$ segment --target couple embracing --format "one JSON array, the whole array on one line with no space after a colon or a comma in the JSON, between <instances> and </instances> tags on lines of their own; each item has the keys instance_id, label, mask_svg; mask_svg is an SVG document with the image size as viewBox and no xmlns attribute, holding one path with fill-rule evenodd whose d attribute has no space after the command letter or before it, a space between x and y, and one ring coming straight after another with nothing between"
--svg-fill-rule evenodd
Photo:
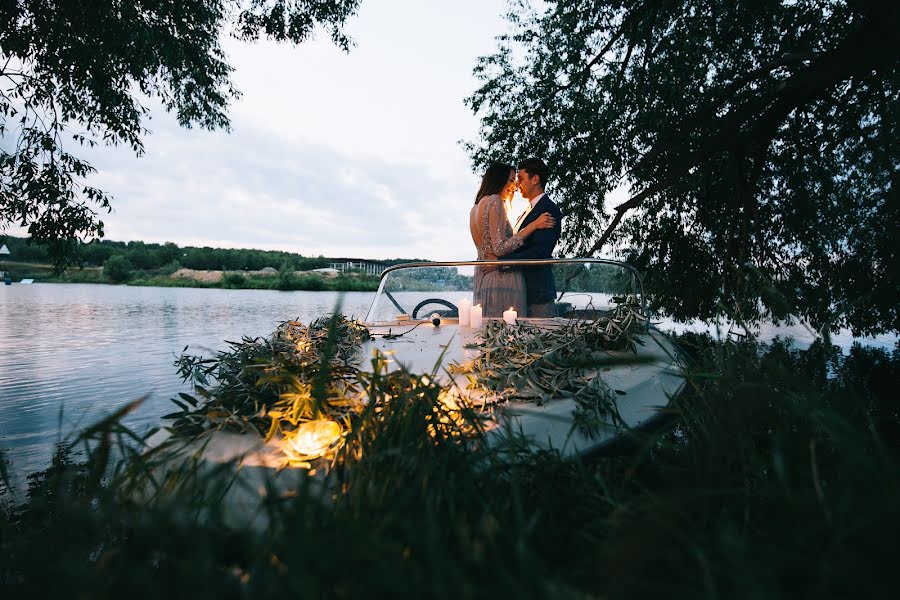
<instances>
[{"instance_id":1,"label":"couple embracing","mask_svg":"<svg viewBox=\"0 0 900 600\"><path fill-rule=\"evenodd\" d=\"M519 163L517 171L509 164L493 163L487 168L470 214L470 231L478 253L478 260L506 260L551 258L552 252L560 236L562 216L557 206L544 192L549 172L545 163L540 159L530 158ZM481 304L485 317L499 317L507 308L514 308L520 317L554 317L555 284L551 265L518 268L490 266L476 267L474 281L474 304ZM512 227L507 216L508 203L517 188L530 205Z\"/></svg>"}]
</instances>

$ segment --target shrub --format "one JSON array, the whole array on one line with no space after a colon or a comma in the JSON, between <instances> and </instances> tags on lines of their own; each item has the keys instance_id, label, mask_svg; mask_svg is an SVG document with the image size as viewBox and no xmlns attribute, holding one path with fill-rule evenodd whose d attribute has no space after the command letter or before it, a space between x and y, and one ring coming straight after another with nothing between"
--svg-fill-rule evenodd
<instances>
[{"instance_id":1,"label":"shrub","mask_svg":"<svg viewBox=\"0 0 900 600\"><path fill-rule=\"evenodd\" d=\"M122 283L127 281L132 277L133 271L133 265L129 259L122 255L113 255L104 263L103 270L103 274L105 278L117 283Z\"/></svg>"},{"instance_id":2,"label":"shrub","mask_svg":"<svg viewBox=\"0 0 900 600\"><path fill-rule=\"evenodd\" d=\"M176 272L182 268L182 266L178 260L173 260L160 268L160 274L165 275L171 275Z\"/></svg>"},{"instance_id":3,"label":"shrub","mask_svg":"<svg viewBox=\"0 0 900 600\"><path fill-rule=\"evenodd\" d=\"M297 287L293 289L312 291L320 291L326 289L325 281L320 277L313 275L308 275L296 278Z\"/></svg>"},{"instance_id":4,"label":"shrub","mask_svg":"<svg viewBox=\"0 0 900 600\"><path fill-rule=\"evenodd\" d=\"M247 280L241 273L226 273L222 280L222 287L236 289L244 288Z\"/></svg>"}]
</instances>

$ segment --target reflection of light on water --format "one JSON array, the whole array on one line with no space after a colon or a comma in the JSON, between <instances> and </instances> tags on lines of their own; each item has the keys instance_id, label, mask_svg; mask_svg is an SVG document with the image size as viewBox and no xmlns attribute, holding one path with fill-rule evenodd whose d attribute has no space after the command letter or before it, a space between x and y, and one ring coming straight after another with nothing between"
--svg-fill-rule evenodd
<instances>
[{"instance_id":1,"label":"reflection of light on water","mask_svg":"<svg viewBox=\"0 0 900 600\"><path fill-rule=\"evenodd\" d=\"M340 298L344 314L365 316L375 294L368 292L329 292L136 287L87 284L38 284L0 286L0 441L10 461L10 474L18 490L27 490L26 473L48 468L57 438L73 435L108 415L111 408L147 393L147 402L124 418L124 425L139 433L162 424L159 417L171 411L171 399L181 392L191 394L190 382L183 382L171 362L188 345L187 353L208 356L229 348L227 340L270 335L283 317L296 318L305 324L333 310Z\"/></svg>"}]
</instances>

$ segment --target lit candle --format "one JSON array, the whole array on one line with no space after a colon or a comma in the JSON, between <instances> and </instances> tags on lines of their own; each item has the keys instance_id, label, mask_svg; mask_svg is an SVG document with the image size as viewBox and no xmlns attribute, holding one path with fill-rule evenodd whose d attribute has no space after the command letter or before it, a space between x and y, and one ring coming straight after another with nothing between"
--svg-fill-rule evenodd
<instances>
[{"instance_id":1,"label":"lit candle","mask_svg":"<svg viewBox=\"0 0 900 600\"><path fill-rule=\"evenodd\" d=\"M458 321L461 326L468 326L470 319L470 315L471 303L468 298L463 298L459 303L458 307L458 311L459 319Z\"/></svg>"},{"instance_id":2,"label":"lit candle","mask_svg":"<svg viewBox=\"0 0 900 600\"><path fill-rule=\"evenodd\" d=\"M515 324L517 317L517 311L510 307L510 309L503 312L503 318L506 323L511 325Z\"/></svg>"},{"instance_id":3,"label":"lit candle","mask_svg":"<svg viewBox=\"0 0 900 600\"><path fill-rule=\"evenodd\" d=\"M482 308L480 304L476 304L470 308L470 326L473 328L481 328L482 324Z\"/></svg>"}]
</instances>

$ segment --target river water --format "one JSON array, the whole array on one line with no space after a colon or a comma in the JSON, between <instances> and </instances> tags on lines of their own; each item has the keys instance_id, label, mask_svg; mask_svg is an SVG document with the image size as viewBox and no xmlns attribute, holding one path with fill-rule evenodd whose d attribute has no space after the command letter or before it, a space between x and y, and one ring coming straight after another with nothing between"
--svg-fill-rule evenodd
<instances>
[{"instance_id":1,"label":"river water","mask_svg":"<svg viewBox=\"0 0 900 600\"><path fill-rule=\"evenodd\" d=\"M0 447L5 449L15 478L46 467L56 442L95 422L130 401L145 396L142 406L126 418L124 423L139 433L160 424L159 416L177 410L169 399L190 388L178 378L173 362L186 346L189 353L209 356L228 347L225 340L238 340L243 336L268 336L284 320L296 319L305 323L329 313L340 303L342 313L363 319L375 295L368 292L322 292L135 287L89 284L0 285ZM762 339L791 334L800 345L808 345L814 337L800 326L791 328L762 328ZM883 336L863 341L892 350L896 336ZM848 348L854 339L847 332L832 338L835 344ZM704 325L683 326L663 321L661 329L707 329Z\"/></svg>"},{"instance_id":2,"label":"river water","mask_svg":"<svg viewBox=\"0 0 900 600\"><path fill-rule=\"evenodd\" d=\"M45 467L57 440L95 422L133 399L147 396L141 407L125 419L125 424L139 432L160 424L159 416L178 409L169 399L190 388L179 379L172 363L187 345L189 353L209 356L228 347L225 340L239 340L243 336L268 336L284 320L298 319L306 323L333 310L340 298L343 313L363 319L375 294L371 293L296 292L138 287L85 284L0 285L0 446L6 449L13 473L31 472Z\"/></svg>"}]
</instances>

